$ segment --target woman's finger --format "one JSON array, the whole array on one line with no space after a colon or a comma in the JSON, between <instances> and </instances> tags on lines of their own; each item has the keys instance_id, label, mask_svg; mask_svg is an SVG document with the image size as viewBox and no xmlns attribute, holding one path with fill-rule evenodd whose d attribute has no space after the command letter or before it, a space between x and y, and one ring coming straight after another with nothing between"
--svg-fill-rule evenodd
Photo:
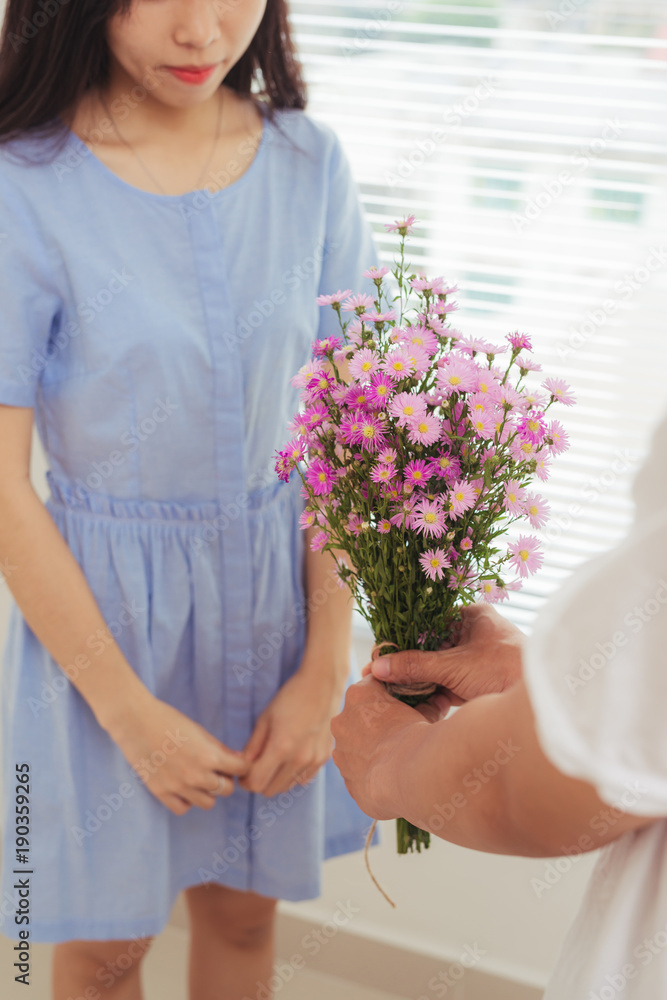
<instances>
[{"instance_id":1,"label":"woman's finger","mask_svg":"<svg viewBox=\"0 0 667 1000\"><path fill-rule=\"evenodd\" d=\"M270 733L270 723L268 715L261 715L257 721L252 734L244 750L244 754L247 760L252 763L262 754Z\"/></svg>"}]
</instances>

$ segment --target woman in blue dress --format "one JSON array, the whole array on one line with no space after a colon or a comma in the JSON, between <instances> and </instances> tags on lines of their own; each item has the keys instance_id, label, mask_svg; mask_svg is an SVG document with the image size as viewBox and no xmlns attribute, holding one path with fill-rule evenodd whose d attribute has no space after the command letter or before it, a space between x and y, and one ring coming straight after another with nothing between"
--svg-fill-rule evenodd
<instances>
[{"instance_id":1,"label":"woman in blue dress","mask_svg":"<svg viewBox=\"0 0 667 1000\"><path fill-rule=\"evenodd\" d=\"M310 358L312 340L339 332L334 311L316 306L316 295L343 289L375 291L364 271L378 259L344 152L332 129L305 114L305 90L291 44L284 0L100 0L92 5L9 0L0 58L0 560L13 599L2 674L3 850L0 931L16 940L55 942L53 1000L84 996L139 1000L141 956L166 923L177 893L185 889L192 925L189 983L192 1000L240 1000L271 992L275 901L318 896L322 859L362 848L369 821L352 801L330 761L330 718L338 712L349 669L350 601L334 579L332 557L311 551L298 523L304 504L298 479L282 484L272 468L299 398L288 378ZM48 460L49 497L43 504L28 478L33 417Z\"/></svg>"}]
</instances>

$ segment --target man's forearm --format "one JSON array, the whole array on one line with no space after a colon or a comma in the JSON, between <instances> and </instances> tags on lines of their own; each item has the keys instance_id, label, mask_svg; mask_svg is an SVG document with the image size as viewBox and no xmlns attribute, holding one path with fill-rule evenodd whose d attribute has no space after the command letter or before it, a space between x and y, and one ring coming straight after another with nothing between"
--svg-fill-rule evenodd
<instances>
[{"instance_id":1,"label":"man's forearm","mask_svg":"<svg viewBox=\"0 0 667 1000\"><path fill-rule=\"evenodd\" d=\"M512 771L525 747L520 725L515 723L504 710L502 699L508 698L508 693L483 696L458 709L452 717L436 724L419 726L406 737L401 760L394 759L398 799L404 817L416 825L461 846L492 853L544 856L544 845L536 842L516 825L513 816L511 791Z\"/></svg>"}]
</instances>

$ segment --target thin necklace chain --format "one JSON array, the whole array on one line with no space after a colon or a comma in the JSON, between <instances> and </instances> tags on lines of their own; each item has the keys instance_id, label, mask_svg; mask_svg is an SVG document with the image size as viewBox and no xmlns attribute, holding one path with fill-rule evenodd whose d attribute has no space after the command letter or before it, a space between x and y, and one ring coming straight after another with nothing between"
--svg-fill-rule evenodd
<instances>
[{"instance_id":1,"label":"thin necklace chain","mask_svg":"<svg viewBox=\"0 0 667 1000\"><path fill-rule=\"evenodd\" d=\"M103 96L100 91L99 95L103 106L119 138L130 150L134 155L146 173L163 194L167 193L157 179L149 169L133 146L122 136L113 118L110 113ZM216 134L210 154L196 182L196 189L198 190L202 180L210 164L217 146L221 131L223 100L222 88L220 88L219 109Z\"/></svg>"}]
</instances>

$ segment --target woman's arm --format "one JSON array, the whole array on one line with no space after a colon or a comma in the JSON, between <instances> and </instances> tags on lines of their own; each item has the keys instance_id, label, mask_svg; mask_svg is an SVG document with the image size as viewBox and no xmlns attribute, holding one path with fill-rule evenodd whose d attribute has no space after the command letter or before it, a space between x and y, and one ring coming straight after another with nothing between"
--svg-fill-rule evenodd
<instances>
[{"instance_id":1,"label":"woman's arm","mask_svg":"<svg viewBox=\"0 0 667 1000\"><path fill-rule=\"evenodd\" d=\"M248 769L245 761L180 712L155 698L133 670L110 632L84 574L49 513L33 489L29 476L33 418L32 408L0 405L0 566L5 568L6 581L28 625L89 705L99 723L122 750L131 765L147 774L146 785L174 813L182 814L193 804L209 809L216 800L209 792L219 783L218 774L242 774ZM161 747L170 734L177 736L170 745L179 748L158 771L147 770L146 763L153 751ZM235 785L227 776L222 794L231 794Z\"/></svg>"},{"instance_id":2,"label":"woman's arm","mask_svg":"<svg viewBox=\"0 0 667 1000\"><path fill-rule=\"evenodd\" d=\"M7 567L7 584L31 629L61 667L90 706L100 726L111 731L128 705L143 698L148 692L127 661L109 631L84 575L53 520L32 487L29 473L33 418L32 408L0 406L0 565ZM93 654L90 647L103 645L103 652Z\"/></svg>"},{"instance_id":3,"label":"woman's arm","mask_svg":"<svg viewBox=\"0 0 667 1000\"><path fill-rule=\"evenodd\" d=\"M331 719L338 713L350 668L349 657L351 638L352 599L348 588L341 589L334 574L336 562L329 552L312 552L310 542L317 529L311 528L306 530L306 551L305 568L308 621L306 644L299 668L283 686L258 720L245 752L253 762L250 774L239 783L249 790L270 797L311 780L331 755L333 741L330 730Z\"/></svg>"},{"instance_id":4,"label":"woman's arm","mask_svg":"<svg viewBox=\"0 0 667 1000\"><path fill-rule=\"evenodd\" d=\"M308 612L307 638L303 661L300 668L302 672L314 671L319 677L321 682L330 684L332 698L339 707L350 670L350 653L353 601L348 586L341 587L336 577L336 560L330 552L312 552L310 542L319 529L312 527L306 530L306 588ZM336 552L339 561L346 558L344 553Z\"/></svg>"}]
</instances>

